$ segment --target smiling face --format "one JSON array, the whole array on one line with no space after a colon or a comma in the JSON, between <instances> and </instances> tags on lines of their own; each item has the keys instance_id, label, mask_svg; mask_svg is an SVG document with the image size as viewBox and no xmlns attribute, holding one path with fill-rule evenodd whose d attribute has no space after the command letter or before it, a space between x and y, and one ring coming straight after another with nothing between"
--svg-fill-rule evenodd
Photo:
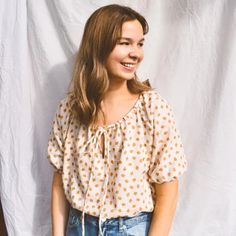
<instances>
[{"instance_id":1,"label":"smiling face","mask_svg":"<svg viewBox=\"0 0 236 236\"><path fill-rule=\"evenodd\" d=\"M121 81L126 81L134 78L138 66L142 60L144 55L142 47L144 40L143 28L138 20L128 21L123 23L122 27L121 38L119 38L114 48L107 58L106 65L110 81L111 82L116 80L116 82Z\"/></svg>"}]
</instances>

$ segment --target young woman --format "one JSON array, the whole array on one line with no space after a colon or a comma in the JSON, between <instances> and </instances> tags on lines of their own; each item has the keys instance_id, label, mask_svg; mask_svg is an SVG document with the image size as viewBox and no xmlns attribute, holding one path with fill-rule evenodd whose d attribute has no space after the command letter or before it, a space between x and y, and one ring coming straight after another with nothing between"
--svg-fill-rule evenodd
<instances>
[{"instance_id":1,"label":"young woman","mask_svg":"<svg viewBox=\"0 0 236 236\"><path fill-rule=\"evenodd\" d=\"M95 11L87 21L75 66L71 89L67 97L61 101L53 125L48 148L48 158L55 168L52 189L52 230L54 236L67 235L71 236L78 235L104 235L167 236L172 222L176 206L178 191L178 177L186 170L186 164L180 139L170 105L145 83L139 81L136 75L136 71L143 58L143 50L144 36L148 31L148 24L142 15L127 7L116 5L108 5Z\"/></svg>"}]
</instances>

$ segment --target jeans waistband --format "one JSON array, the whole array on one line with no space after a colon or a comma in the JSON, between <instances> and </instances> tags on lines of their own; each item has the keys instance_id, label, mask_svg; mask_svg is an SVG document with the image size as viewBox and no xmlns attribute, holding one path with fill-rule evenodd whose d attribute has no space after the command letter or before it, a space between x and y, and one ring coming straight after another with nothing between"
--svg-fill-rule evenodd
<instances>
[{"instance_id":1,"label":"jeans waistband","mask_svg":"<svg viewBox=\"0 0 236 236\"><path fill-rule=\"evenodd\" d=\"M141 222L148 221L150 220L152 216L152 212L140 212L140 213L132 217L126 217L128 216L114 218L108 219L102 222L102 224L109 225L116 225L118 226L122 224L127 226L137 224ZM97 217L87 214L85 214L85 220L97 225L99 224L99 217ZM76 209L72 208L71 210L78 216L80 217L82 216L82 212Z\"/></svg>"}]
</instances>

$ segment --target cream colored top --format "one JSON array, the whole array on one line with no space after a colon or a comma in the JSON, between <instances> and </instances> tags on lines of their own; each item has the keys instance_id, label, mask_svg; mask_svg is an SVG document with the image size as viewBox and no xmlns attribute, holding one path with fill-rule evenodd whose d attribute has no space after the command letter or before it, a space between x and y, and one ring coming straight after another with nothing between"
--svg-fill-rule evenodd
<instances>
[{"instance_id":1,"label":"cream colored top","mask_svg":"<svg viewBox=\"0 0 236 236\"><path fill-rule=\"evenodd\" d=\"M155 196L153 184L167 182L178 178L186 169L186 161L184 155L183 148L170 105L153 90L141 94L132 109L120 120L108 126L95 129L76 124L69 108L69 96L62 100L58 108L53 125L48 146L48 158L55 168L62 173L62 176L65 194L71 206L85 213L105 219L126 216L134 216L140 212L151 212L154 207L154 202ZM104 154L99 146L102 136L104 141Z\"/></svg>"}]
</instances>

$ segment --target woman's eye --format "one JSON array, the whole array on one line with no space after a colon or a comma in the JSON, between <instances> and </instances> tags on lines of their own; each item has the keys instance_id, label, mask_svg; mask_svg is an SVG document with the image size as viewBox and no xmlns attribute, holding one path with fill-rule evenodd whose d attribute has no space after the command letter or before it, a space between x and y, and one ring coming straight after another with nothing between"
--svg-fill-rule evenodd
<instances>
[{"instance_id":1,"label":"woman's eye","mask_svg":"<svg viewBox=\"0 0 236 236\"><path fill-rule=\"evenodd\" d=\"M144 43L139 43L138 45L139 47L143 47Z\"/></svg>"}]
</instances>

